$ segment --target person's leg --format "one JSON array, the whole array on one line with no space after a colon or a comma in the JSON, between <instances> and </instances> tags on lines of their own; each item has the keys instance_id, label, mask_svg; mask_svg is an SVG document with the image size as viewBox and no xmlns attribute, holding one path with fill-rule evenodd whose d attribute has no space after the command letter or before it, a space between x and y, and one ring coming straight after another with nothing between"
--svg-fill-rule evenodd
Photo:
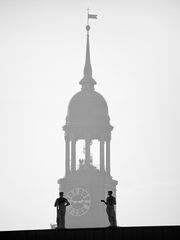
<instances>
[{"instance_id":1,"label":"person's leg","mask_svg":"<svg viewBox=\"0 0 180 240\"><path fill-rule=\"evenodd\" d=\"M60 214L58 209L57 214L57 219L56 217L57 226L59 229L60 219Z\"/></svg>"},{"instance_id":2,"label":"person's leg","mask_svg":"<svg viewBox=\"0 0 180 240\"><path fill-rule=\"evenodd\" d=\"M110 209L111 208L107 207L106 210L108 217L108 219L111 227L111 222Z\"/></svg>"},{"instance_id":3,"label":"person's leg","mask_svg":"<svg viewBox=\"0 0 180 240\"><path fill-rule=\"evenodd\" d=\"M60 223L60 228L65 228L65 208L63 208L61 209L61 213L60 216L61 214Z\"/></svg>"},{"instance_id":4,"label":"person's leg","mask_svg":"<svg viewBox=\"0 0 180 240\"><path fill-rule=\"evenodd\" d=\"M57 227L59 227L59 218L57 217L56 219Z\"/></svg>"},{"instance_id":5,"label":"person's leg","mask_svg":"<svg viewBox=\"0 0 180 240\"><path fill-rule=\"evenodd\" d=\"M111 224L114 228L116 225L116 220L115 216L111 216Z\"/></svg>"},{"instance_id":6,"label":"person's leg","mask_svg":"<svg viewBox=\"0 0 180 240\"><path fill-rule=\"evenodd\" d=\"M60 213L59 222L59 228L63 228L63 214L62 209L60 209Z\"/></svg>"},{"instance_id":7,"label":"person's leg","mask_svg":"<svg viewBox=\"0 0 180 240\"><path fill-rule=\"evenodd\" d=\"M111 211L110 215L111 217L111 226L115 227L116 225L116 216L114 208L112 208Z\"/></svg>"},{"instance_id":8,"label":"person's leg","mask_svg":"<svg viewBox=\"0 0 180 240\"><path fill-rule=\"evenodd\" d=\"M65 209L63 209L62 212L62 227L65 228Z\"/></svg>"}]
</instances>

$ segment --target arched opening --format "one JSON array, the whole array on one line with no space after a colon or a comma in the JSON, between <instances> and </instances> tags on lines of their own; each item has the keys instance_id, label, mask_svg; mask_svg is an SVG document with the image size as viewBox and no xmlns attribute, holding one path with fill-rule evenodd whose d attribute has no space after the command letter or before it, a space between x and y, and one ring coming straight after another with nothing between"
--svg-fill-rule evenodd
<instances>
[{"instance_id":1,"label":"arched opening","mask_svg":"<svg viewBox=\"0 0 180 240\"><path fill-rule=\"evenodd\" d=\"M100 168L99 157L100 153L99 148L99 141L97 140L93 140L92 142L91 149L91 153L93 164L98 170Z\"/></svg>"},{"instance_id":2,"label":"arched opening","mask_svg":"<svg viewBox=\"0 0 180 240\"><path fill-rule=\"evenodd\" d=\"M82 140L78 140L76 146L76 169L79 169L81 162L82 164L82 159L84 162L85 158L85 141L81 139Z\"/></svg>"}]
</instances>

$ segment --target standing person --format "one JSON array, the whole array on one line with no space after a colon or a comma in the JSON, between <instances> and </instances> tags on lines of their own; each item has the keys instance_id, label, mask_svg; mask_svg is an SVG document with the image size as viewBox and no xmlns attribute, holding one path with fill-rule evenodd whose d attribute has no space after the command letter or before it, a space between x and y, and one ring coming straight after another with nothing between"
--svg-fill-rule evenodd
<instances>
[{"instance_id":1,"label":"standing person","mask_svg":"<svg viewBox=\"0 0 180 240\"><path fill-rule=\"evenodd\" d=\"M66 207L70 205L69 201L67 199L63 197L64 193L62 192L59 193L59 198L56 199L54 206L55 207L57 208L57 228L65 228L65 219Z\"/></svg>"},{"instance_id":2,"label":"standing person","mask_svg":"<svg viewBox=\"0 0 180 240\"><path fill-rule=\"evenodd\" d=\"M113 192L112 191L108 191L108 198L107 196L106 201L102 200L100 201L105 203L107 207L106 206L106 210L108 217L108 219L110 223L110 227L115 227L117 226L116 219L116 215L114 207L115 204L116 206L116 198L113 196L112 195Z\"/></svg>"}]
</instances>

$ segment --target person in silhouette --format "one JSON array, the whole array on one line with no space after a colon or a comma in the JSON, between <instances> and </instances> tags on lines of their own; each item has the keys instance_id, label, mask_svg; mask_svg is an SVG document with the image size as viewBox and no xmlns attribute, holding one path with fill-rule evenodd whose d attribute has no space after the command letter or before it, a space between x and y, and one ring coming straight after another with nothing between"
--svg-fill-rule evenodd
<instances>
[{"instance_id":1,"label":"person in silhouette","mask_svg":"<svg viewBox=\"0 0 180 240\"><path fill-rule=\"evenodd\" d=\"M55 202L54 207L56 207L57 211L57 220L56 218L57 224L57 228L65 228L65 219L66 207L70 205L69 201L65 198L63 197L64 193L62 192L59 193L59 198L57 198Z\"/></svg>"},{"instance_id":2,"label":"person in silhouette","mask_svg":"<svg viewBox=\"0 0 180 240\"><path fill-rule=\"evenodd\" d=\"M108 198L107 196L106 201L102 200L100 201L105 203L107 207L106 206L106 210L108 217L108 219L110 223L110 227L115 227L117 226L116 219L116 215L114 205L116 205L116 198L113 196L112 195L113 192L112 191L108 191Z\"/></svg>"}]
</instances>

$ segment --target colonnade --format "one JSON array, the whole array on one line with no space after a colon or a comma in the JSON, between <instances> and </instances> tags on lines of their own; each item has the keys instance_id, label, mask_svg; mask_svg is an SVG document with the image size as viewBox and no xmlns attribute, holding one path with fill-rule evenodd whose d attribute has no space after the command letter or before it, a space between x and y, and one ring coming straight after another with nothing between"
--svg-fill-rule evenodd
<instances>
[{"instance_id":1,"label":"colonnade","mask_svg":"<svg viewBox=\"0 0 180 240\"><path fill-rule=\"evenodd\" d=\"M76 171L76 144L77 140L75 139L70 139L67 137L65 137L65 160L65 172L67 176L70 172L72 172ZM99 155L100 161L100 170L101 172L105 172L110 175L110 140L109 138L107 139L101 139L99 140L100 156ZM91 160L90 153L91 138L86 138L85 141L85 163L86 165L90 165ZM105 162L106 160L106 165L105 166Z\"/></svg>"}]
</instances>

